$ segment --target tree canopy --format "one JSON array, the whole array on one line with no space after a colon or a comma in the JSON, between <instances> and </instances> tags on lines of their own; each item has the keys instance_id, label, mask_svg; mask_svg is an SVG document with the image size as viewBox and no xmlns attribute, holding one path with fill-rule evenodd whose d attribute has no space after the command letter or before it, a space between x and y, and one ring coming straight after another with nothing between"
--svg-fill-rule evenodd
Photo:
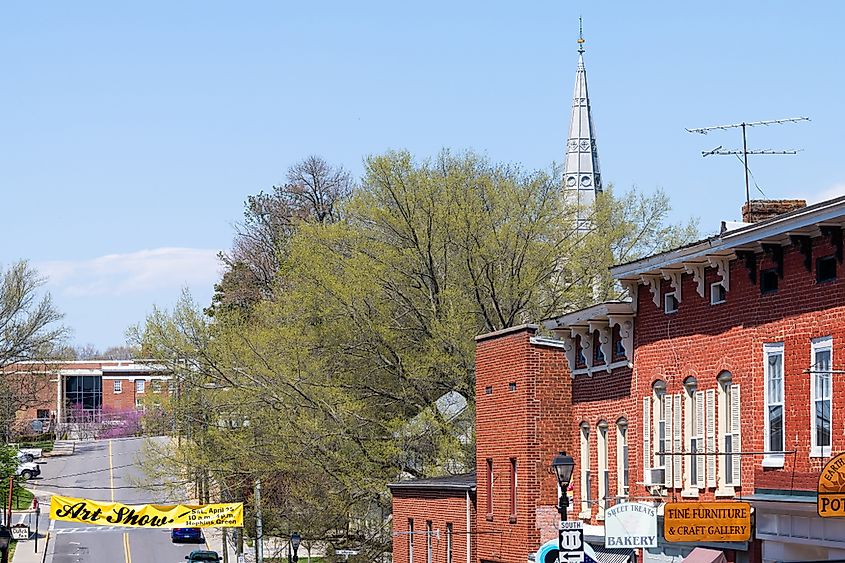
<instances>
[{"instance_id":1,"label":"tree canopy","mask_svg":"<svg viewBox=\"0 0 845 563\"><path fill-rule=\"evenodd\" d=\"M474 336L547 317L620 295L607 270L610 265L687 242L697 234L695 224L667 225L669 202L664 193L616 195L611 187L596 199L590 232L575 230L575 210L555 173L493 163L475 154L445 152L423 162L404 151L368 157L359 186L328 165L315 169L311 158L292 168L287 189L247 200L247 220L241 226L210 318L186 296L173 312L154 311L137 335L143 355L170 360L181 381L181 403L173 406L182 427L192 429L195 447L179 461L203 468L249 498L247 482L260 475L279 496L267 519L271 528L298 529L309 537L327 537L338 546L353 543L371 556L389 550L389 533L377 522L390 507L384 483L406 477L467 471L474 467ZM236 292L251 295L236 307L224 306ZM242 248L261 240L260 259ZM249 462L260 451L262 464Z\"/></svg>"}]
</instances>

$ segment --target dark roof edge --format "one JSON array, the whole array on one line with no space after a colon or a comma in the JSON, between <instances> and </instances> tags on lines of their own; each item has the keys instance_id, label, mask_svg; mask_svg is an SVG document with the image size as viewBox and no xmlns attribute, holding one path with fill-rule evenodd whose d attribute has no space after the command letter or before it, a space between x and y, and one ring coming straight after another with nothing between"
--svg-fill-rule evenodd
<instances>
[{"instance_id":1,"label":"dark roof edge","mask_svg":"<svg viewBox=\"0 0 845 563\"><path fill-rule=\"evenodd\" d=\"M447 484L437 483L416 483L413 481L408 481L406 482L388 483L388 488L392 490L396 489L405 490L430 490L453 491L464 491L471 492L476 490L476 484L463 484L451 483Z\"/></svg>"},{"instance_id":2,"label":"dark roof edge","mask_svg":"<svg viewBox=\"0 0 845 563\"><path fill-rule=\"evenodd\" d=\"M490 339L496 338L510 334L523 331L529 331L535 334L539 328L538 324L528 323L519 325L505 328L500 330L478 335L475 337L475 341L479 342Z\"/></svg>"}]
</instances>

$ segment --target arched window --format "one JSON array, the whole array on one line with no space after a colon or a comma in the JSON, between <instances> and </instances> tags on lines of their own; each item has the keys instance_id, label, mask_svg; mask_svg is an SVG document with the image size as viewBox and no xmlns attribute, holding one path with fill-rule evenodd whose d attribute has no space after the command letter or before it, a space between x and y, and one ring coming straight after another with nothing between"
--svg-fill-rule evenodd
<instances>
[{"instance_id":1,"label":"arched window","mask_svg":"<svg viewBox=\"0 0 845 563\"><path fill-rule=\"evenodd\" d=\"M587 422L582 422L580 426L581 456L580 464L581 468L581 514L589 514L591 505L591 483L590 460L590 449L589 445L590 427Z\"/></svg>"},{"instance_id":2,"label":"arched window","mask_svg":"<svg viewBox=\"0 0 845 563\"><path fill-rule=\"evenodd\" d=\"M608 425L606 421L602 420L597 424L597 453L598 487L599 513L602 515L607 506L607 501L610 491L609 486L610 482L609 475L608 446Z\"/></svg>"},{"instance_id":3,"label":"arched window","mask_svg":"<svg viewBox=\"0 0 845 563\"><path fill-rule=\"evenodd\" d=\"M720 456L719 465L720 472L719 484L720 488L737 486L740 480L741 458L733 453L741 450L741 424L741 407L739 403L740 396L739 385L733 382L732 373L723 370L718 377L718 429L720 445L725 455Z\"/></svg>"},{"instance_id":4,"label":"arched window","mask_svg":"<svg viewBox=\"0 0 845 563\"><path fill-rule=\"evenodd\" d=\"M704 452L704 393L698 389L697 378L689 377L684 380L685 394L685 411L687 444L687 450L691 453ZM703 455L690 455L686 468L686 480L688 488L704 488L704 467L705 461Z\"/></svg>"},{"instance_id":5,"label":"arched window","mask_svg":"<svg viewBox=\"0 0 845 563\"><path fill-rule=\"evenodd\" d=\"M617 430L617 438L616 442L617 446L617 497L620 501L628 495L629 479L629 454L627 437L628 425L627 419L623 417L618 420L616 424Z\"/></svg>"}]
</instances>

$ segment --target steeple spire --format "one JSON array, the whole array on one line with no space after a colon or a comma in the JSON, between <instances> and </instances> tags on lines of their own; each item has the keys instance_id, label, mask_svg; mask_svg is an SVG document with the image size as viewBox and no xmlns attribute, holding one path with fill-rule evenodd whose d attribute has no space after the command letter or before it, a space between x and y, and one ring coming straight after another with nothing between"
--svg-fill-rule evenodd
<instances>
[{"instance_id":1,"label":"steeple spire","mask_svg":"<svg viewBox=\"0 0 845 563\"><path fill-rule=\"evenodd\" d=\"M564 178L566 193L572 196L572 201L578 205L578 230L586 230L590 228L590 219L591 209L597 194L602 192L602 187L594 124L592 118L588 93L586 72L583 58L584 48L583 28L579 17L578 61L569 132L566 148L566 154L564 166Z\"/></svg>"}]
</instances>

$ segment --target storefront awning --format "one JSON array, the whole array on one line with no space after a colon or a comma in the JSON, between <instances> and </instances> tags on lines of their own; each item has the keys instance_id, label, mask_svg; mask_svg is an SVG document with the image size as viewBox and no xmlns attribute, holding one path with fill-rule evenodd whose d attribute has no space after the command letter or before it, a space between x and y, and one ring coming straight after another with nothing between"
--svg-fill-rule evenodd
<instances>
[{"instance_id":1,"label":"storefront awning","mask_svg":"<svg viewBox=\"0 0 845 563\"><path fill-rule=\"evenodd\" d=\"M596 563L627 563L632 560L633 550L629 549L608 549L598 545L585 544L585 563L592 561Z\"/></svg>"},{"instance_id":2,"label":"storefront awning","mask_svg":"<svg viewBox=\"0 0 845 563\"><path fill-rule=\"evenodd\" d=\"M726 559L723 552L715 550L697 547L698 548L693 549L687 557L683 559L683 563L726 563Z\"/></svg>"}]
</instances>

